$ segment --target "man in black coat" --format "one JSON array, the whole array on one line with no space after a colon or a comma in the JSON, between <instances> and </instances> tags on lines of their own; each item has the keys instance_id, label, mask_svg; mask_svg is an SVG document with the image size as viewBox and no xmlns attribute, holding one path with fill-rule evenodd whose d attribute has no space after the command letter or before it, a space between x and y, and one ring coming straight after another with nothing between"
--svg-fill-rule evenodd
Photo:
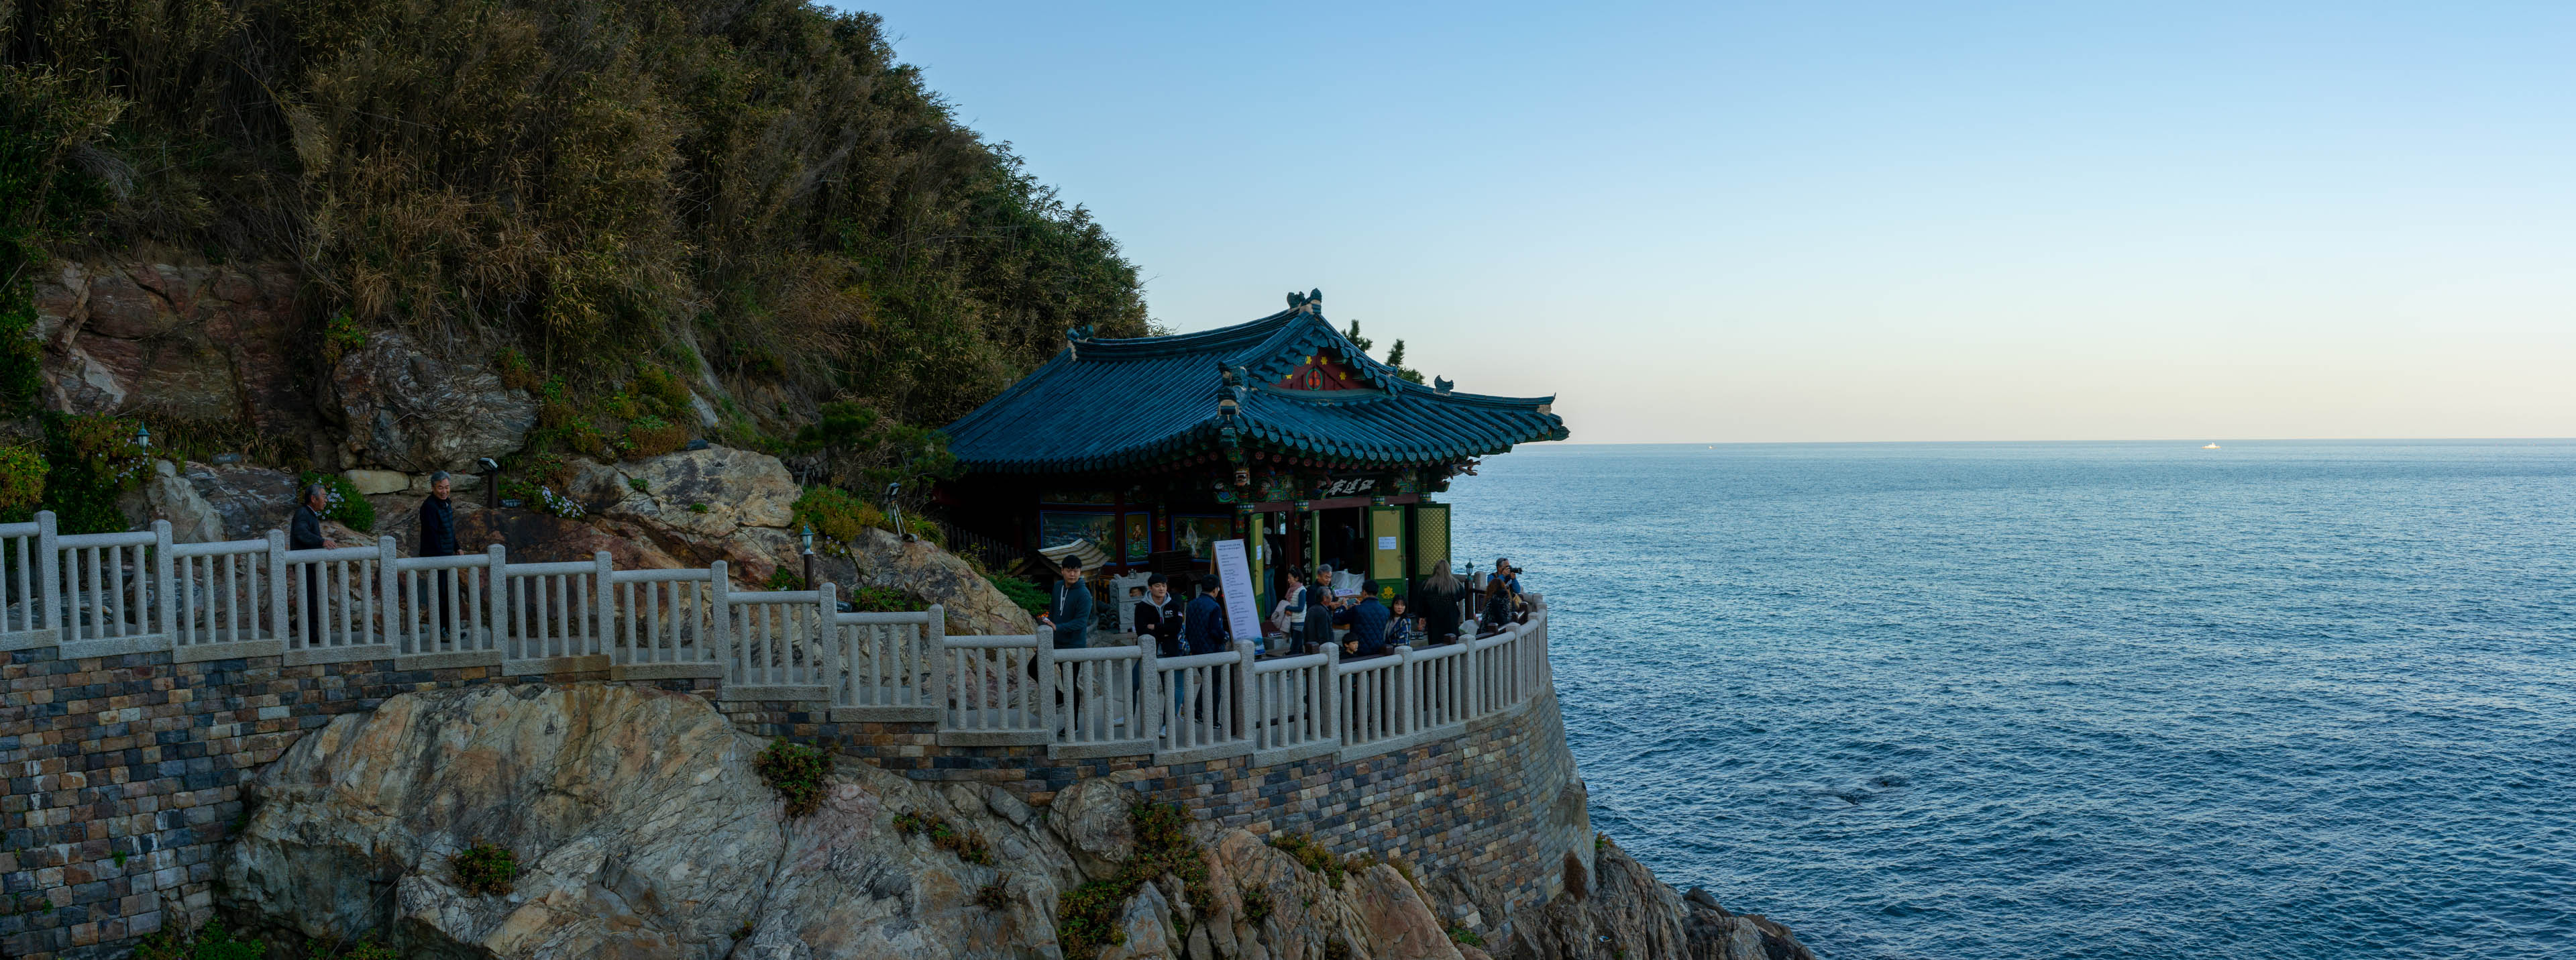
<instances>
[{"instance_id":1,"label":"man in black coat","mask_svg":"<svg viewBox=\"0 0 2576 960\"><path fill-rule=\"evenodd\" d=\"M451 478L446 471L432 473L429 498L423 501L420 510L420 529L416 555L420 557L443 557L456 555L457 549ZM437 637L450 636L454 626L450 604L451 571L438 570L430 587L436 595L437 618L432 626L431 635Z\"/></svg>"},{"instance_id":2,"label":"man in black coat","mask_svg":"<svg viewBox=\"0 0 2576 960\"><path fill-rule=\"evenodd\" d=\"M1184 655L1181 640L1184 607L1181 601L1170 593L1167 579L1162 574L1153 574L1147 580L1147 596L1136 603L1134 610L1135 631L1140 638L1151 638L1160 657L1176 657Z\"/></svg>"},{"instance_id":3,"label":"man in black coat","mask_svg":"<svg viewBox=\"0 0 2576 960\"><path fill-rule=\"evenodd\" d=\"M328 490L318 482L304 489L303 501L290 520L289 549L294 550L328 549L332 545L322 533L322 515L328 508ZM308 645L322 646L324 618L319 611L323 595L320 581L320 564L305 564L300 613Z\"/></svg>"}]
</instances>

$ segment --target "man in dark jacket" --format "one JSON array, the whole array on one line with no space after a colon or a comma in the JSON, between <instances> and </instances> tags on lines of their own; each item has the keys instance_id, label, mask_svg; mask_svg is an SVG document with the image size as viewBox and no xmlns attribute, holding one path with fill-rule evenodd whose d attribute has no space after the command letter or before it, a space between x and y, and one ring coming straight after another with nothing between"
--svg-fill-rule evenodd
<instances>
[{"instance_id":1,"label":"man in dark jacket","mask_svg":"<svg viewBox=\"0 0 2576 960\"><path fill-rule=\"evenodd\" d=\"M1347 640L1344 645L1345 654L1355 656L1372 656L1383 652L1388 616L1388 611L1375 594L1365 594L1355 603L1337 612L1332 619L1335 624L1348 628Z\"/></svg>"},{"instance_id":2,"label":"man in dark jacket","mask_svg":"<svg viewBox=\"0 0 2576 960\"><path fill-rule=\"evenodd\" d=\"M1151 638L1160 657L1177 657L1182 655L1181 634L1184 621L1184 606L1178 598L1171 595L1167 580L1162 574L1154 574L1147 580L1147 596L1136 603L1134 611L1135 629L1140 638Z\"/></svg>"},{"instance_id":3,"label":"man in dark jacket","mask_svg":"<svg viewBox=\"0 0 2576 960\"><path fill-rule=\"evenodd\" d=\"M1053 585L1047 614L1039 617L1039 624L1052 628L1054 649L1078 649L1087 646L1087 635L1093 615L1093 600L1089 586L1084 582L1079 559L1068 556L1061 567L1061 578Z\"/></svg>"},{"instance_id":4,"label":"man in dark jacket","mask_svg":"<svg viewBox=\"0 0 2576 960\"><path fill-rule=\"evenodd\" d=\"M1298 646L1293 652L1298 654L1318 652L1332 642L1333 612L1335 603L1331 588L1334 572L1331 566L1327 565L1320 568L1314 582L1303 587L1305 595L1303 601L1307 614L1302 624L1304 635L1296 639Z\"/></svg>"},{"instance_id":5,"label":"man in dark jacket","mask_svg":"<svg viewBox=\"0 0 2576 960\"><path fill-rule=\"evenodd\" d=\"M330 548L331 544L322 533L322 515L328 508L328 490L317 482L305 488L302 502L291 518L289 534L289 549L294 550L313 550ZM304 567L300 614L308 644L318 646L323 644L324 619L319 610L323 597L320 581L320 564L307 563Z\"/></svg>"},{"instance_id":6,"label":"man in dark jacket","mask_svg":"<svg viewBox=\"0 0 2576 960\"><path fill-rule=\"evenodd\" d=\"M420 510L420 531L416 555L420 557L443 557L457 555L457 543L452 495L452 479L446 471L438 471L431 475L430 497L423 501ZM435 593L437 616L431 630L431 636L442 637L451 635L454 626L450 606L451 572L443 569L436 572L433 583L427 585Z\"/></svg>"},{"instance_id":7,"label":"man in dark jacket","mask_svg":"<svg viewBox=\"0 0 2576 960\"><path fill-rule=\"evenodd\" d=\"M1188 655L1216 653L1229 649L1230 634L1222 601L1221 581L1215 575L1204 575L1199 582L1200 595L1190 602L1184 613L1183 639Z\"/></svg>"}]
</instances>

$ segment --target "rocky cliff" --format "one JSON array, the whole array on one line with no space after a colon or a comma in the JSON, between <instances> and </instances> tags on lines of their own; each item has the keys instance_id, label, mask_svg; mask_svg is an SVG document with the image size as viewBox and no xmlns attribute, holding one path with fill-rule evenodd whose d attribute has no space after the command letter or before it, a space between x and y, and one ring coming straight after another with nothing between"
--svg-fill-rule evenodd
<instances>
[{"instance_id":1,"label":"rocky cliff","mask_svg":"<svg viewBox=\"0 0 2576 960\"><path fill-rule=\"evenodd\" d=\"M1205 823L1162 833L1134 795L1107 780L1083 781L1037 811L997 786L927 785L844 759L830 767L814 810L795 817L754 766L762 746L697 697L612 684L465 688L396 696L371 713L343 715L304 737L255 781L249 815L222 867L223 913L285 946L352 941L370 931L410 956L539 958L614 957L792 958L991 957L1097 960L1484 960L1502 958L1781 960L1809 956L1783 927L1723 911L1705 893L1678 894L1610 845L1599 851L1594 875L1528 916L1443 922L1438 883L1397 862L1344 862ZM507 850L518 866L507 892L472 892L462 881L457 856L477 847Z\"/></svg>"}]
</instances>

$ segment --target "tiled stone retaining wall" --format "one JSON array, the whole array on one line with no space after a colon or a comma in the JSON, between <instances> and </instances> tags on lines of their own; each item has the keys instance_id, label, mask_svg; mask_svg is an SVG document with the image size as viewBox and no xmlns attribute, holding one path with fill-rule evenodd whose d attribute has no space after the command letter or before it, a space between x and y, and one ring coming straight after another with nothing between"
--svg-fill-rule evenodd
<instances>
[{"instance_id":1,"label":"tiled stone retaining wall","mask_svg":"<svg viewBox=\"0 0 2576 960\"><path fill-rule=\"evenodd\" d=\"M65 660L43 647L0 655L0 834L0 957L82 959L125 955L135 937L208 916L219 845L242 816L242 784L303 734L341 713L366 710L399 693L492 682L608 681L606 671L505 678L497 665L403 670L392 659L286 666L278 655L175 664L169 652ZM1250 755L1163 765L1150 756L1057 759L1044 747L939 747L932 724L837 722L823 703L717 701L745 731L827 744L917 779L993 782L1039 804L1078 779L1106 776L1226 826L1309 834L1342 854L1387 853L1457 882L1485 909L1504 910L1550 897L1561 889L1564 856L1572 852L1590 869L1591 833L1553 695L1547 692L1514 708L1439 731L1411 745L1360 756L1328 753L1261 767ZM622 681L716 698L715 680Z\"/></svg>"}]
</instances>

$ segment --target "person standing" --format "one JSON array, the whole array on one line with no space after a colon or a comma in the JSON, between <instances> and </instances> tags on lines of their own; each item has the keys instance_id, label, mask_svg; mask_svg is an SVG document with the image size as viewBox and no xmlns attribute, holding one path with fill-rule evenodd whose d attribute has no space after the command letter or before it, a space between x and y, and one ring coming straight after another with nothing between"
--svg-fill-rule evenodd
<instances>
[{"instance_id":1,"label":"person standing","mask_svg":"<svg viewBox=\"0 0 2576 960\"><path fill-rule=\"evenodd\" d=\"M1183 642L1187 656L1224 652L1229 648L1230 638L1222 596L1221 580L1213 574L1202 575L1199 584L1199 595L1190 602L1184 613ZM1225 726L1224 682L1211 682L1205 693L1206 703L1192 714L1201 718L1212 718L1219 727ZM1187 699L1186 683L1181 681L1182 675L1175 673L1176 711ZM1223 675L1211 670L1211 678Z\"/></svg>"},{"instance_id":2,"label":"person standing","mask_svg":"<svg viewBox=\"0 0 2576 960\"><path fill-rule=\"evenodd\" d=\"M1161 574L1152 574L1147 581L1147 596L1135 603L1134 620L1138 636L1154 643L1158 656L1175 657L1184 655L1181 641L1184 607L1179 599L1171 595L1167 578Z\"/></svg>"},{"instance_id":3,"label":"person standing","mask_svg":"<svg viewBox=\"0 0 2576 960\"><path fill-rule=\"evenodd\" d=\"M1517 579L1518 568L1513 567L1507 557L1501 557L1496 560L1493 578L1502 581L1510 596L1517 600L1522 591Z\"/></svg>"},{"instance_id":4,"label":"person standing","mask_svg":"<svg viewBox=\"0 0 2576 960\"><path fill-rule=\"evenodd\" d=\"M1060 569L1060 580L1052 586L1048 612L1039 618L1039 624L1053 630L1053 646L1057 649L1079 649L1087 646L1087 635L1093 615L1093 601L1089 587L1084 581L1079 559L1068 556Z\"/></svg>"},{"instance_id":5,"label":"person standing","mask_svg":"<svg viewBox=\"0 0 2576 960\"><path fill-rule=\"evenodd\" d=\"M1274 607L1271 623L1283 637L1283 644L1292 648L1303 640L1303 627L1308 611L1306 590L1302 576L1292 568L1281 572L1280 598Z\"/></svg>"},{"instance_id":6,"label":"person standing","mask_svg":"<svg viewBox=\"0 0 2576 960\"><path fill-rule=\"evenodd\" d=\"M289 549L294 550L328 549L332 544L322 533L323 514L328 508L328 490L318 482L305 488L302 502L290 520ZM319 609L323 598L320 563L306 563L304 567L299 612L308 646L322 646L324 642L324 621Z\"/></svg>"},{"instance_id":7,"label":"person standing","mask_svg":"<svg viewBox=\"0 0 2576 960\"><path fill-rule=\"evenodd\" d=\"M1333 641L1334 612L1337 602L1332 592L1333 568L1327 566L1322 568L1315 582L1306 587L1305 604L1310 613L1305 622L1303 635L1296 638L1298 642L1297 654L1319 652Z\"/></svg>"},{"instance_id":8,"label":"person standing","mask_svg":"<svg viewBox=\"0 0 2576 960\"><path fill-rule=\"evenodd\" d=\"M453 556L458 552L452 493L452 479L446 471L436 471L431 476L430 495L420 507L420 527L416 555L424 558ZM441 568L427 586L435 592L437 616L430 635L441 639L452 635L454 628L450 599L451 571Z\"/></svg>"},{"instance_id":9,"label":"person standing","mask_svg":"<svg viewBox=\"0 0 2576 960\"><path fill-rule=\"evenodd\" d=\"M1357 601L1335 614L1332 618L1335 624L1348 627L1343 650L1347 656L1374 656L1384 651L1384 639L1387 629L1389 612L1376 595L1372 593L1362 595Z\"/></svg>"},{"instance_id":10,"label":"person standing","mask_svg":"<svg viewBox=\"0 0 2576 960\"><path fill-rule=\"evenodd\" d=\"M1466 588L1451 571L1447 560L1434 564L1433 573L1424 579L1416 589L1411 605L1414 612L1423 619L1427 643L1443 643L1460 632L1461 606L1466 596Z\"/></svg>"}]
</instances>

